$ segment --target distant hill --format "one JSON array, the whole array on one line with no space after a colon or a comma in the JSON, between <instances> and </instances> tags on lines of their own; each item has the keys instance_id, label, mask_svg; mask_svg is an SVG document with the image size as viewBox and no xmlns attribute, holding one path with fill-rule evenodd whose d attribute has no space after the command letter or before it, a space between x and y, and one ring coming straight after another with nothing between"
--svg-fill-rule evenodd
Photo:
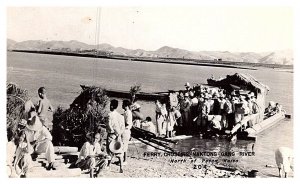
<instances>
[{"instance_id":1,"label":"distant hill","mask_svg":"<svg viewBox=\"0 0 300 184\"><path fill-rule=\"evenodd\" d=\"M261 58L260 57L259 63L274 64L291 65L293 64L293 52L290 50L285 50L281 51L278 51L269 53L265 56Z\"/></svg>"},{"instance_id":2,"label":"distant hill","mask_svg":"<svg viewBox=\"0 0 300 184\"><path fill-rule=\"evenodd\" d=\"M7 49L10 49L14 47L14 46L17 42L13 40L9 39L7 39Z\"/></svg>"},{"instance_id":3,"label":"distant hill","mask_svg":"<svg viewBox=\"0 0 300 184\"><path fill-rule=\"evenodd\" d=\"M95 49L111 53L115 55L129 56L138 57L153 57L176 58L192 59L207 60L216 60L221 59L222 61L241 62L257 63L268 64L274 64L293 65L293 53L291 50L287 50L268 52L261 53L249 52L239 52L217 51L190 51L178 48L175 48L167 46L162 47L154 51L147 51L142 49L138 49L134 50L121 47L115 47L109 44L104 43L97 45L91 45L81 42L75 40L67 41L52 41L30 40L21 42L17 42L11 39L7 39L7 49L12 50L12 49L17 50L68 50L72 51L85 50L90 50Z\"/></svg>"}]
</instances>

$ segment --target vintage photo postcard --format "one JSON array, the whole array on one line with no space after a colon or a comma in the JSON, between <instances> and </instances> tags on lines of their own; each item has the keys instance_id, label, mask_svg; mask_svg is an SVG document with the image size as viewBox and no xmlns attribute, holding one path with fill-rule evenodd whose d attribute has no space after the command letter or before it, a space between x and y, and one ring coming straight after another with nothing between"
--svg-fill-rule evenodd
<instances>
[{"instance_id":1,"label":"vintage photo postcard","mask_svg":"<svg viewBox=\"0 0 300 184\"><path fill-rule=\"evenodd\" d=\"M6 54L6 141L6 167L7 178L178 178L294 178L294 161L293 82L294 78L293 15L293 8L288 6L120 6L107 6L73 7L71 5L66 7L10 6L6 8L7 23Z\"/></svg>"}]
</instances>

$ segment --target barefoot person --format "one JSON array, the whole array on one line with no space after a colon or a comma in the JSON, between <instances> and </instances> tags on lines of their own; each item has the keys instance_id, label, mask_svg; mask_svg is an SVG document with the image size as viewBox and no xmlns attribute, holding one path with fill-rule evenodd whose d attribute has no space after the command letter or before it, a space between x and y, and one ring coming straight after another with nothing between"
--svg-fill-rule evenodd
<instances>
[{"instance_id":1,"label":"barefoot person","mask_svg":"<svg viewBox=\"0 0 300 184\"><path fill-rule=\"evenodd\" d=\"M38 90L38 94L40 99L38 105L38 115L43 125L47 127L51 132L52 128L52 124L51 119L53 119L49 117L48 112L53 112L54 109L53 108L50 102L47 98L46 94L46 90L45 87L40 87Z\"/></svg>"},{"instance_id":2,"label":"barefoot person","mask_svg":"<svg viewBox=\"0 0 300 184\"><path fill-rule=\"evenodd\" d=\"M34 148L34 151L39 154L44 153L49 164L47 169L49 170L51 169L55 170L54 166L53 168L53 163L55 160L54 148L52 142L52 137L48 129L44 126L42 124L40 120L35 111L31 111L30 113L29 111L29 117L25 130L26 138Z\"/></svg>"},{"instance_id":3,"label":"barefoot person","mask_svg":"<svg viewBox=\"0 0 300 184\"><path fill-rule=\"evenodd\" d=\"M110 165L111 161L113 158L113 156L116 156L119 160L120 169L120 173L123 173L123 151L119 150L120 146L118 150L111 148L115 148L115 144L119 146L123 144L121 140L121 136L124 131L125 128L124 117L116 111L116 110L118 106L118 101L114 99L110 101L110 108L109 119L108 123L106 127L107 131L107 143L106 141L108 155L112 157L111 158L108 162L108 168Z\"/></svg>"},{"instance_id":4,"label":"barefoot person","mask_svg":"<svg viewBox=\"0 0 300 184\"><path fill-rule=\"evenodd\" d=\"M100 138L100 134L96 133L94 137L91 134L87 135L87 142L85 142L81 149L79 154L78 159L75 164L75 166L84 170L88 169L90 174L90 178L94 178L94 170L97 177L106 166L108 161L107 160L107 156L101 151L101 147L99 143Z\"/></svg>"}]
</instances>

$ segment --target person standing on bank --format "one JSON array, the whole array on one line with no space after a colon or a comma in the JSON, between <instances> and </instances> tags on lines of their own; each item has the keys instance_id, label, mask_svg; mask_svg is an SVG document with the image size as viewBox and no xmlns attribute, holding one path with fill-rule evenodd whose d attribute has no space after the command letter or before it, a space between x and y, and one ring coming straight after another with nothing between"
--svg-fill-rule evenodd
<instances>
[{"instance_id":1,"label":"person standing on bank","mask_svg":"<svg viewBox=\"0 0 300 184\"><path fill-rule=\"evenodd\" d=\"M126 160L128 147L129 141L131 137L131 129L133 125L132 118L132 113L130 109L130 105L131 105L129 101L127 100L123 100L122 108L124 109L124 113L125 129L122 135L123 146L124 156L123 165L125 165L127 164Z\"/></svg>"},{"instance_id":2,"label":"person standing on bank","mask_svg":"<svg viewBox=\"0 0 300 184\"><path fill-rule=\"evenodd\" d=\"M48 114L49 111L52 112L54 111L54 109L51 104L49 100L48 100L46 95L46 91L45 87L40 87L38 90L38 94L40 99L38 105L38 110L37 110L40 120L44 126L48 128L49 131L52 131L52 124L51 119Z\"/></svg>"},{"instance_id":3,"label":"person standing on bank","mask_svg":"<svg viewBox=\"0 0 300 184\"><path fill-rule=\"evenodd\" d=\"M30 143L33 147L35 152L39 154L44 153L49 164L47 169L49 170L53 169L54 170L53 164L55 160L54 147L52 141L52 136L49 131L45 126L43 126L39 118L34 110L33 110L29 113L29 117L25 130L26 138Z\"/></svg>"},{"instance_id":4,"label":"person standing on bank","mask_svg":"<svg viewBox=\"0 0 300 184\"><path fill-rule=\"evenodd\" d=\"M123 133L125 128L124 117L116 111L116 110L118 106L118 101L114 99L113 98L110 102L110 113L108 114L109 118L108 123L106 127L107 133L107 138L106 142L107 150L108 155L112 157L110 158L112 159L108 160L108 164L107 166L109 167L111 162L113 158L113 156L115 156L119 159L120 167L120 173L123 173L123 158L122 160L123 155L123 151L119 153L120 152L117 153L113 150L111 150L110 145L111 143L120 142L121 138L121 136Z\"/></svg>"}]
</instances>

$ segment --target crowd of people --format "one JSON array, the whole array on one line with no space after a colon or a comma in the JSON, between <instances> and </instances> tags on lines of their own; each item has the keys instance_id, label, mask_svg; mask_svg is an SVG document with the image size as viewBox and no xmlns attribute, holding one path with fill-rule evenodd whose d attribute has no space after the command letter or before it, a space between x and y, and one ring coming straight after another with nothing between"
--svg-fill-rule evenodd
<instances>
[{"instance_id":1,"label":"crowd of people","mask_svg":"<svg viewBox=\"0 0 300 184\"><path fill-rule=\"evenodd\" d=\"M208 132L214 132L217 136L219 132L227 130L231 131L234 126L242 121L245 117L259 113L259 107L256 101L256 96L254 92L249 91L234 90L229 93L223 89L214 87L196 85L192 87L188 82L185 85L185 90L177 91L169 91L169 97L170 98L156 101L156 114L157 134L160 136L164 136L168 137L176 135L183 135L204 134ZM257 123L257 118L251 118L242 128L250 127Z\"/></svg>"}]
</instances>

